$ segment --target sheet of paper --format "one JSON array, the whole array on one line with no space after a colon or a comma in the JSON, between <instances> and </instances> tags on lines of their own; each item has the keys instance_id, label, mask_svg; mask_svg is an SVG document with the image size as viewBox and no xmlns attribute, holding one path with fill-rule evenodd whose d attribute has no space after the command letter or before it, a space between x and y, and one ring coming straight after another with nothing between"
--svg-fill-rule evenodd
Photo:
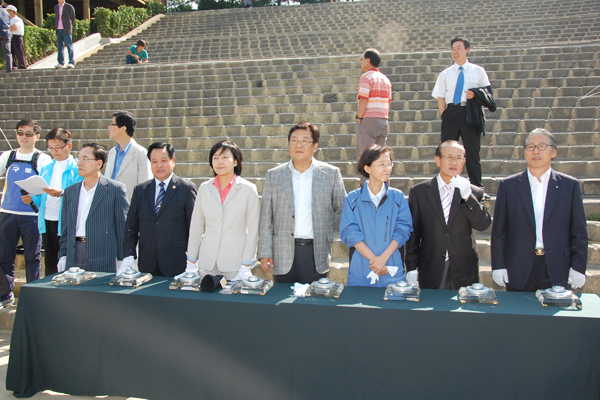
<instances>
[{"instance_id":1,"label":"sheet of paper","mask_svg":"<svg viewBox=\"0 0 600 400\"><path fill-rule=\"evenodd\" d=\"M32 195L39 195L43 193L43 189L50 187L43 178L38 175L34 175L24 180L18 181L14 181L17 185Z\"/></svg>"}]
</instances>

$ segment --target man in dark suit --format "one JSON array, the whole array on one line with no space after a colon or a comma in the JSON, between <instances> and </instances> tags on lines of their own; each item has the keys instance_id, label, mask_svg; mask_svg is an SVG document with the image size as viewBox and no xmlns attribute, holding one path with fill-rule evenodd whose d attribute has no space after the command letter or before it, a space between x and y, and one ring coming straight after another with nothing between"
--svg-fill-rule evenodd
<instances>
[{"instance_id":1,"label":"man in dark suit","mask_svg":"<svg viewBox=\"0 0 600 400\"><path fill-rule=\"evenodd\" d=\"M557 154L557 143L554 135L542 128L537 128L531 132L525 141L524 156L527 162L527 170L503 179L498 188L491 239L491 245L493 278L496 283L510 291L533 291L557 285L566 286L570 284L573 289L582 287L585 283L588 242L587 228L581 190L578 180L570 176L554 171L551 167L551 162Z\"/></svg>"},{"instance_id":2,"label":"man in dark suit","mask_svg":"<svg viewBox=\"0 0 600 400\"><path fill-rule=\"evenodd\" d=\"M457 289L479 281L478 261L479 257L473 229L481 231L487 229L491 223L491 218L485 206L484 193L483 189L469 183L467 179L460 176L465 164L465 148L456 141L450 140L444 142L437 147L434 161L441 171L436 177L413 186L409 195L409 204L413 220L413 232L407 244L405 261L407 268L407 281L412 284L419 282L422 288L435 289Z\"/></svg>"},{"instance_id":3,"label":"man in dark suit","mask_svg":"<svg viewBox=\"0 0 600 400\"><path fill-rule=\"evenodd\" d=\"M135 187L133 193L131 204L127 217L123 247L125 258L121 266L120 273L129 267L135 268L136 247L139 240L139 251L138 266L140 271L150 273L154 275L174 276L184 272L186 265L186 253L191 219L197 192L197 188L195 184L179 177L173 173L175 162L174 149L172 145L165 143L153 143L148 150L148 154L154 178Z\"/></svg>"},{"instance_id":4,"label":"man in dark suit","mask_svg":"<svg viewBox=\"0 0 600 400\"><path fill-rule=\"evenodd\" d=\"M93 143L84 145L79 153L78 166L78 173L85 179L68 187L64 191L61 219L61 231L59 257L57 268L59 272L74 266L93 271L116 273L117 265L123 258L122 245L126 214L129 206L126 195L126 189L124 184L108 179L101 175L101 171L107 158L107 153L103 146Z\"/></svg>"}]
</instances>

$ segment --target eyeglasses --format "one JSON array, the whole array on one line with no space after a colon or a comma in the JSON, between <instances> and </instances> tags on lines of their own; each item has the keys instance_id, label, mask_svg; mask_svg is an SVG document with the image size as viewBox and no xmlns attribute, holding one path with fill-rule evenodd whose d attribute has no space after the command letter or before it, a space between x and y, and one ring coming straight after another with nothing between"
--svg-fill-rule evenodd
<instances>
[{"instance_id":1,"label":"eyeglasses","mask_svg":"<svg viewBox=\"0 0 600 400\"><path fill-rule=\"evenodd\" d=\"M375 164L371 165L371 167L375 167L385 169L389 169L393 168L394 163L381 163L379 164Z\"/></svg>"},{"instance_id":2,"label":"eyeglasses","mask_svg":"<svg viewBox=\"0 0 600 400\"><path fill-rule=\"evenodd\" d=\"M69 145L67 144L65 144L65 145L59 148L47 147L47 150L50 152L55 151L59 151L63 149Z\"/></svg>"},{"instance_id":3,"label":"eyeglasses","mask_svg":"<svg viewBox=\"0 0 600 400\"><path fill-rule=\"evenodd\" d=\"M309 146L307 145L311 144L315 143L307 140L301 140L301 141L294 139L293 139L289 142L292 147L298 146L296 145L300 144L304 147Z\"/></svg>"},{"instance_id":4,"label":"eyeglasses","mask_svg":"<svg viewBox=\"0 0 600 400\"><path fill-rule=\"evenodd\" d=\"M542 143L537 145L531 144L524 146L525 150L530 151L530 152L535 150L536 148L540 151L544 151L549 147L554 147L551 145L543 143Z\"/></svg>"},{"instance_id":5,"label":"eyeglasses","mask_svg":"<svg viewBox=\"0 0 600 400\"><path fill-rule=\"evenodd\" d=\"M36 135L35 132L31 132L17 131L17 135L19 136L23 136L32 137Z\"/></svg>"},{"instance_id":6,"label":"eyeglasses","mask_svg":"<svg viewBox=\"0 0 600 400\"><path fill-rule=\"evenodd\" d=\"M459 163L464 161L466 159L462 156L440 156L445 159L449 162L453 163L455 162Z\"/></svg>"},{"instance_id":7,"label":"eyeglasses","mask_svg":"<svg viewBox=\"0 0 600 400\"><path fill-rule=\"evenodd\" d=\"M76 161L78 162L95 161L97 161L97 159L91 158L80 158Z\"/></svg>"}]
</instances>

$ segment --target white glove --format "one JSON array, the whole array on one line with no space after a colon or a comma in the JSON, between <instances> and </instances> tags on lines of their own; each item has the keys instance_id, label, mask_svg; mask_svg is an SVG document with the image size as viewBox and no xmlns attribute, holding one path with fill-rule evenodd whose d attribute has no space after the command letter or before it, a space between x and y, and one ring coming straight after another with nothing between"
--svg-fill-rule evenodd
<instances>
[{"instance_id":1,"label":"white glove","mask_svg":"<svg viewBox=\"0 0 600 400\"><path fill-rule=\"evenodd\" d=\"M367 276L367 278L371 280L370 283L372 285L374 285L379 279L379 275L378 275L373 271L371 271Z\"/></svg>"},{"instance_id":2,"label":"white glove","mask_svg":"<svg viewBox=\"0 0 600 400\"><path fill-rule=\"evenodd\" d=\"M585 274L579 273L581 272L576 271L572 268L570 268L569 273L568 284L570 284L572 289L578 289L584 286L586 281L586 278Z\"/></svg>"},{"instance_id":3,"label":"white glove","mask_svg":"<svg viewBox=\"0 0 600 400\"><path fill-rule=\"evenodd\" d=\"M497 285L502 287L506 287L506 283L510 283L509 282L508 274L506 269L499 269L497 270L493 270L492 273L492 277L494 281Z\"/></svg>"},{"instance_id":4,"label":"white glove","mask_svg":"<svg viewBox=\"0 0 600 400\"><path fill-rule=\"evenodd\" d=\"M418 286L418 270L414 270L412 271L408 271L406 275L406 279L407 283L414 286Z\"/></svg>"},{"instance_id":5,"label":"white glove","mask_svg":"<svg viewBox=\"0 0 600 400\"><path fill-rule=\"evenodd\" d=\"M294 296L297 297L305 297L306 293L306 292L310 286L310 284L301 284L297 282L291 288L294 292Z\"/></svg>"},{"instance_id":6,"label":"white glove","mask_svg":"<svg viewBox=\"0 0 600 400\"><path fill-rule=\"evenodd\" d=\"M64 272L66 268L66 256L61 256L57 264L57 271L60 272Z\"/></svg>"},{"instance_id":7,"label":"white glove","mask_svg":"<svg viewBox=\"0 0 600 400\"><path fill-rule=\"evenodd\" d=\"M397 272L399 268L396 266L386 266L387 270L388 270L388 274L392 277L394 277Z\"/></svg>"},{"instance_id":8,"label":"white glove","mask_svg":"<svg viewBox=\"0 0 600 400\"><path fill-rule=\"evenodd\" d=\"M116 276L117 275L121 276L120 275L126 270L130 267L137 271L138 270L136 265L134 256L128 256L122 260L121 264L118 268Z\"/></svg>"},{"instance_id":9,"label":"white glove","mask_svg":"<svg viewBox=\"0 0 600 400\"><path fill-rule=\"evenodd\" d=\"M250 265L246 266L247 265L241 265L240 269L237 274L232 280L233 281L237 281L246 279L251 276L252 276L252 272L251 271L252 267Z\"/></svg>"},{"instance_id":10,"label":"white glove","mask_svg":"<svg viewBox=\"0 0 600 400\"><path fill-rule=\"evenodd\" d=\"M452 188L457 188L460 190L461 196L465 200L471 196L472 190L470 184L470 182L465 178L459 175L458 176L451 178L451 182L450 183Z\"/></svg>"},{"instance_id":11,"label":"white glove","mask_svg":"<svg viewBox=\"0 0 600 400\"><path fill-rule=\"evenodd\" d=\"M197 261L195 261L187 260L186 265L186 270L182 273L174 277L174 279L178 279L184 275L186 273L191 272L195 274L198 274L198 270Z\"/></svg>"}]
</instances>

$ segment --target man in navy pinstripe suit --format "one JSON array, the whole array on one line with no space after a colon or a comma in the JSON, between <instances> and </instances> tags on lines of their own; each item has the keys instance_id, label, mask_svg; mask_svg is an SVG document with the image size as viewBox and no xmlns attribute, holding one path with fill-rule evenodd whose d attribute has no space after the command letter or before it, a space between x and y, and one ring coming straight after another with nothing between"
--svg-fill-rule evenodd
<instances>
[{"instance_id":1,"label":"man in navy pinstripe suit","mask_svg":"<svg viewBox=\"0 0 600 400\"><path fill-rule=\"evenodd\" d=\"M551 167L552 160L557 154L557 143L554 135L541 127L532 131L526 139L524 149L524 155L528 165L527 171L510 176L501 181L498 189L492 228L491 245L493 278L496 283L510 291L532 291L548 288L555 285L570 286L574 289L582 287L585 283L585 275L587 259L588 235L581 190L578 180L568 175L554 171Z\"/></svg>"},{"instance_id":2,"label":"man in navy pinstripe suit","mask_svg":"<svg viewBox=\"0 0 600 400\"><path fill-rule=\"evenodd\" d=\"M184 272L186 265L186 254L191 220L197 193L197 188L195 184L174 174L175 160L175 150L171 144L159 142L151 144L148 150L148 154L154 178L135 187L126 221L125 238L123 246L125 258L119 272L125 271L129 267L135 268L136 247L139 240L139 249L138 266L140 271L163 276L174 276ZM165 189L161 198L161 186Z\"/></svg>"},{"instance_id":3,"label":"man in navy pinstripe suit","mask_svg":"<svg viewBox=\"0 0 600 400\"><path fill-rule=\"evenodd\" d=\"M101 175L101 170L107 158L107 153L104 147L94 143L84 145L79 153L78 166L79 175L85 179L65 189L61 216L62 224L58 268L59 272L74 266L93 271L115 273L117 269L117 263L123 259L123 245L125 219L129 206L126 193L126 188L124 184L111 180Z\"/></svg>"}]
</instances>

